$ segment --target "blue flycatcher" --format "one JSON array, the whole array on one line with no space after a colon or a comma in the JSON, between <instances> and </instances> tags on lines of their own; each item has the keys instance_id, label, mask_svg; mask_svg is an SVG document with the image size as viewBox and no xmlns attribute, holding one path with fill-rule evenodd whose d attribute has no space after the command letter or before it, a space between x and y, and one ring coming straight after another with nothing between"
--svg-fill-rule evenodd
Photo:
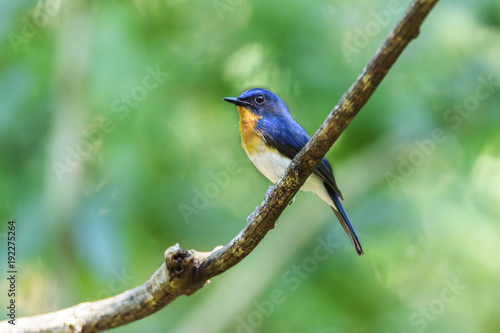
<instances>
[{"instance_id":1,"label":"blue flycatcher","mask_svg":"<svg viewBox=\"0 0 500 333\"><path fill-rule=\"evenodd\" d=\"M236 105L239 115L239 127L241 135L241 143L242 147L256 168L273 183L277 182L294 157L306 144L311 138L306 132L292 117L283 101L278 96L267 90L258 88L245 91L237 98L226 97L222 99ZM363 251L354 229L340 201L343 197L335 182L331 167L324 157L302 187L301 190L315 193L332 208L344 230L349 237L358 254L362 255Z\"/></svg>"}]
</instances>

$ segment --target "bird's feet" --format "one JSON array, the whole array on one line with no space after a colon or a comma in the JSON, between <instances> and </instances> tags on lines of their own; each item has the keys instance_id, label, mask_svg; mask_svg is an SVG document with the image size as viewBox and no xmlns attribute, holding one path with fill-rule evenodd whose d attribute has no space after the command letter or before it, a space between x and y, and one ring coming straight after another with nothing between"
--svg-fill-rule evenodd
<instances>
[{"instance_id":1,"label":"bird's feet","mask_svg":"<svg viewBox=\"0 0 500 333\"><path fill-rule=\"evenodd\" d=\"M272 186L269 186L268 190L266 192L265 197L267 198L270 194L270 193L272 190L274 186L275 185L270 185Z\"/></svg>"}]
</instances>

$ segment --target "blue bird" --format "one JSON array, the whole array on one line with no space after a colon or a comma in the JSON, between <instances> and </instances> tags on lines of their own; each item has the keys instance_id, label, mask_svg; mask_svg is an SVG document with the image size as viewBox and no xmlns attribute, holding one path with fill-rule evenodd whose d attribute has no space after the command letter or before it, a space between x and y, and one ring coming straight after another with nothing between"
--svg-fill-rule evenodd
<instances>
[{"instance_id":1,"label":"blue bird","mask_svg":"<svg viewBox=\"0 0 500 333\"><path fill-rule=\"evenodd\" d=\"M245 91L238 98L226 97L223 100L236 105L239 115L239 128L241 136L241 145L251 161L260 172L273 183L277 182L294 157L306 144L311 138L306 132L292 117L283 101L277 96L268 90L257 88ZM353 227L340 201L343 197L335 181L329 162L324 157L302 187L301 190L315 193L332 208L342 226L359 255L363 255L363 250Z\"/></svg>"}]
</instances>

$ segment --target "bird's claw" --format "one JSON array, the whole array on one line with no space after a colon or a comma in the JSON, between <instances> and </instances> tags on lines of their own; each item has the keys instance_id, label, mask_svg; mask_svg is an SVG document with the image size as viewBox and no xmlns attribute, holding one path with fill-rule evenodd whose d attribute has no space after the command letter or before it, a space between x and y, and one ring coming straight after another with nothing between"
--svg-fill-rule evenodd
<instances>
[{"instance_id":1,"label":"bird's claw","mask_svg":"<svg viewBox=\"0 0 500 333\"><path fill-rule=\"evenodd\" d=\"M274 186L275 185L271 185L266 192L265 197L267 198L270 194Z\"/></svg>"}]
</instances>

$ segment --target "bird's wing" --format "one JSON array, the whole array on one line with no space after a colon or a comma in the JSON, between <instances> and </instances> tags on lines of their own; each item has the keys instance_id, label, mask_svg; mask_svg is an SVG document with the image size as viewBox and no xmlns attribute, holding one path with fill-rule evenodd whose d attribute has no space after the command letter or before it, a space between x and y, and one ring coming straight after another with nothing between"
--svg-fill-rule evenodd
<instances>
[{"instance_id":1,"label":"bird's wing","mask_svg":"<svg viewBox=\"0 0 500 333\"><path fill-rule=\"evenodd\" d=\"M290 117L291 118L282 118L278 120L277 118L265 119L259 119L257 126L258 129L269 146L278 150L278 152L290 159L293 159L298 152L305 146L310 139L310 137L304 129ZM339 197L343 200L343 196L338 188L333 175L332 169L328 161L324 157L313 172L317 175L336 192Z\"/></svg>"}]
</instances>

